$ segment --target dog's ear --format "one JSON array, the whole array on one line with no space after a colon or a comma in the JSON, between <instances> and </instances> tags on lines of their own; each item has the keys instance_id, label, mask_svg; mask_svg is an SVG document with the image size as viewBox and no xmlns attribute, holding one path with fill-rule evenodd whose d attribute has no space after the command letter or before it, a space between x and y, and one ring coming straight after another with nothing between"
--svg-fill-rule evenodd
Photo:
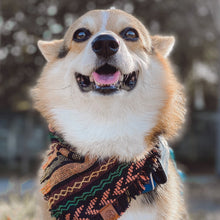
<instances>
[{"instance_id":1,"label":"dog's ear","mask_svg":"<svg viewBox=\"0 0 220 220\"><path fill-rule=\"evenodd\" d=\"M175 43L175 38L172 36L164 36L154 35L156 36L151 36L152 44L153 48L154 48L165 57L167 57L170 53L172 50Z\"/></svg>"},{"instance_id":2,"label":"dog's ear","mask_svg":"<svg viewBox=\"0 0 220 220\"><path fill-rule=\"evenodd\" d=\"M56 58L58 57L59 52L63 46L64 44L64 40L62 39L60 40L45 41L39 40L38 43L38 47L43 55L47 61L47 62L51 62L52 61Z\"/></svg>"}]
</instances>

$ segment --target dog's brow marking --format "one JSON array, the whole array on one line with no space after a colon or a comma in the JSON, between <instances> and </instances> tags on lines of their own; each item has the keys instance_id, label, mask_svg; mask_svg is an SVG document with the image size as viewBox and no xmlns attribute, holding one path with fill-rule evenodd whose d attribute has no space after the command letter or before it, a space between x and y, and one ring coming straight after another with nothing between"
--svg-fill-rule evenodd
<instances>
[{"instance_id":1,"label":"dog's brow marking","mask_svg":"<svg viewBox=\"0 0 220 220\"><path fill-rule=\"evenodd\" d=\"M65 45L61 47L58 55L58 58L63 58L68 54L69 50Z\"/></svg>"},{"instance_id":2,"label":"dog's brow marking","mask_svg":"<svg viewBox=\"0 0 220 220\"><path fill-rule=\"evenodd\" d=\"M83 23L83 25L91 27L94 27L95 25L94 19L90 16L86 18L84 18Z\"/></svg>"},{"instance_id":3,"label":"dog's brow marking","mask_svg":"<svg viewBox=\"0 0 220 220\"><path fill-rule=\"evenodd\" d=\"M109 17L109 13L105 11L103 11L102 14L102 25L100 31L105 31L106 29L107 22Z\"/></svg>"}]
</instances>

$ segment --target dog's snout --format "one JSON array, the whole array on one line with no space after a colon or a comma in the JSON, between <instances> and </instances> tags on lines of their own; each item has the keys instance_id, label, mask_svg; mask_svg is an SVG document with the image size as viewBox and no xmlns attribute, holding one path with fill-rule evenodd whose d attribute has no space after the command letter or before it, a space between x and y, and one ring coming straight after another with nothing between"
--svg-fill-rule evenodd
<instances>
[{"instance_id":1,"label":"dog's snout","mask_svg":"<svg viewBox=\"0 0 220 220\"><path fill-rule=\"evenodd\" d=\"M95 53L99 56L106 58L107 58L113 55L117 52L119 48L119 44L117 40L113 37L111 35L103 34L104 35L100 35L95 38L92 43L92 48Z\"/></svg>"}]
</instances>

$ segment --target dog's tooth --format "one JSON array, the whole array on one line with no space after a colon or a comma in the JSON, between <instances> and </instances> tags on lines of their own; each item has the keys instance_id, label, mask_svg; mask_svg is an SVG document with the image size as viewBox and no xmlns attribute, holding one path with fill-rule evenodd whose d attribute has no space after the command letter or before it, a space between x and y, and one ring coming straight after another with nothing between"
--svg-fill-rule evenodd
<instances>
[{"instance_id":1,"label":"dog's tooth","mask_svg":"<svg viewBox=\"0 0 220 220\"><path fill-rule=\"evenodd\" d=\"M101 86L101 83L97 82L95 83L99 86Z\"/></svg>"},{"instance_id":2,"label":"dog's tooth","mask_svg":"<svg viewBox=\"0 0 220 220\"><path fill-rule=\"evenodd\" d=\"M89 76L90 82L94 82L94 79L92 75L90 77Z\"/></svg>"},{"instance_id":3,"label":"dog's tooth","mask_svg":"<svg viewBox=\"0 0 220 220\"><path fill-rule=\"evenodd\" d=\"M98 85L100 84L95 80L94 81L96 85Z\"/></svg>"}]
</instances>

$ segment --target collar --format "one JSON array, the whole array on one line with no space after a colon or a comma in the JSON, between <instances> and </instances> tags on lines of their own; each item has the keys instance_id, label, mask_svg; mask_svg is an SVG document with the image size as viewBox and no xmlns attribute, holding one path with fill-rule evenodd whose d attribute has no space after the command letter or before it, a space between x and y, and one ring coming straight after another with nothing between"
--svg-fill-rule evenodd
<instances>
[{"instance_id":1,"label":"collar","mask_svg":"<svg viewBox=\"0 0 220 220\"><path fill-rule=\"evenodd\" d=\"M158 185L163 184L167 181L167 177L169 153L168 145L163 137L159 137L158 143L150 152L146 154L144 158L138 161L126 163L127 162L119 162L116 157L102 159L96 158L90 158L89 155L83 156L77 154L74 148L69 145L59 136L55 133L50 133L51 143L50 149L47 160L43 167L44 172L40 182L43 184L42 192L49 205L51 215L57 219L78 219L111 220L118 219L125 211L129 206L131 199L141 194L149 192L156 189Z\"/></svg>"}]
</instances>

